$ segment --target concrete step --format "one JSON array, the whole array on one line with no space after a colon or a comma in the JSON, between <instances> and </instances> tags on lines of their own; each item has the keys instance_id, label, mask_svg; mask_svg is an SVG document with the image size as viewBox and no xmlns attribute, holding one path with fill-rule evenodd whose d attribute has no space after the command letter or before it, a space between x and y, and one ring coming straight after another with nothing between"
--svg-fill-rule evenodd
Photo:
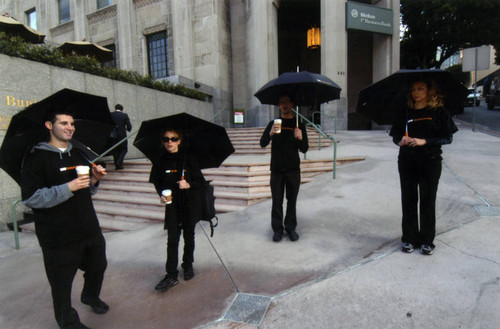
<instances>
[{"instance_id":1,"label":"concrete step","mask_svg":"<svg viewBox=\"0 0 500 329\"><path fill-rule=\"evenodd\" d=\"M128 221L126 222L143 220L160 221L164 221L164 210L152 210L135 207L136 208L129 207L125 207L117 205L109 204L99 204L97 201L94 205L96 211L99 217L103 215L107 215L111 217L115 220Z\"/></svg>"},{"instance_id":2,"label":"concrete step","mask_svg":"<svg viewBox=\"0 0 500 329\"><path fill-rule=\"evenodd\" d=\"M151 165L150 161L146 159L126 160L124 170L115 171L113 163L108 163L108 174L102 180L100 187L100 192L93 197L95 208L101 223L101 227L106 230L133 230L143 225L164 220L164 204L161 203L153 185L148 182ZM250 205L272 198L269 183L270 177L269 164L270 158L263 162L247 163L224 163L219 168L203 169L203 175L214 187L216 213L239 211ZM237 128L228 130L228 134L232 140L236 150L232 156L258 154L269 154L272 147L261 148L259 144L260 138L264 128ZM333 168L333 159L328 160L301 160L301 183L306 183L312 180L313 176L325 172L331 172ZM315 130L307 129L311 147L316 147L320 137ZM363 160L365 158L342 158L337 160L337 164ZM322 138L321 145L327 147L332 141Z\"/></svg>"},{"instance_id":3,"label":"concrete step","mask_svg":"<svg viewBox=\"0 0 500 329\"><path fill-rule=\"evenodd\" d=\"M123 217L125 216L120 217L112 215L102 213L98 216L101 229L108 231L128 231L140 229L147 225L158 222L156 221L146 220L141 218Z\"/></svg>"}]
</instances>

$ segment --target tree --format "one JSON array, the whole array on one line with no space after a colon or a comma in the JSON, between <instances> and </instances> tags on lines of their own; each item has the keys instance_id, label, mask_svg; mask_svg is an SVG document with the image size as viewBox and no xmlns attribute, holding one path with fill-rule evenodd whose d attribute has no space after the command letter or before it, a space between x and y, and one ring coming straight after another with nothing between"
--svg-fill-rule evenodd
<instances>
[{"instance_id":1,"label":"tree","mask_svg":"<svg viewBox=\"0 0 500 329\"><path fill-rule=\"evenodd\" d=\"M402 20L405 30L401 43L401 68L439 68L445 60L462 49L484 45L493 45L498 47L500 43L500 0L401 0L400 5ZM496 58L500 62L498 54Z\"/></svg>"},{"instance_id":2,"label":"tree","mask_svg":"<svg viewBox=\"0 0 500 329\"><path fill-rule=\"evenodd\" d=\"M445 69L445 70L450 72L454 77L464 85L467 86L470 84L471 76L470 72L463 72L462 68L462 64L456 64Z\"/></svg>"}]
</instances>

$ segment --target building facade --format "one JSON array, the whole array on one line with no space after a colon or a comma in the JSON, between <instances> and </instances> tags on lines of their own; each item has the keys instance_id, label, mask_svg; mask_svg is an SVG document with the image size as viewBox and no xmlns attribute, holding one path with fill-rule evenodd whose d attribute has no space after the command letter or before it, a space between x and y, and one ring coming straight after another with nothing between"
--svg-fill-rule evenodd
<instances>
[{"instance_id":1,"label":"building facade","mask_svg":"<svg viewBox=\"0 0 500 329\"><path fill-rule=\"evenodd\" d=\"M263 126L278 113L275 107L263 105L252 95L263 85L283 72L299 70L306 70L326 75L342 88L341 99L322 105L320 109L300 109L311 120L316 112L321 111L319 119L324 130L339 129L361 129L368 124L356 116L357 91L399 69L399 0L367 0L358 2L342 0L97 0L7 0L1 2L0 13L6 13L46 34L46 43L61 44L66 41L86 40L114 50L114 60L105 64L186 85L193 88L204 88L210 91L216 116L215 121L226 126ZM313 49L307 49L307 30L313 26L321 30L321 45ZM234 109L242 110L245 118L242 123L234 124Z\"/></svg>"}]
</instances>

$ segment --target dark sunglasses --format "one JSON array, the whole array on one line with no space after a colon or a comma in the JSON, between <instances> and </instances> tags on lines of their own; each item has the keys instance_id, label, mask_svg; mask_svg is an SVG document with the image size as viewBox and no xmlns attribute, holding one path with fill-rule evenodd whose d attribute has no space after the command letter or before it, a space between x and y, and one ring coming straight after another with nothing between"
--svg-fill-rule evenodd
<instances>
[{"instance_id":1,"label":"dark sunglasses","mask_svg":"<svg viewBox=\"0 0 500 329\"><path fill-rule=\"evenodd\" d=\"M177 137L170 137L172 138L167 137L163 137L161 138L162 142L166 143L170 141L175 142L179 141L181 139Z\"/></svg>"}]
</instances>

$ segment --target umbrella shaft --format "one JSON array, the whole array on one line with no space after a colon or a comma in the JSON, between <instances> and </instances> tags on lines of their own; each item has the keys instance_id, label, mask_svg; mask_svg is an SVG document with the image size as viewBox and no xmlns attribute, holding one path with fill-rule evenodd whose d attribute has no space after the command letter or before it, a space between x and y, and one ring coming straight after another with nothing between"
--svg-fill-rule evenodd
<instances>
[{"instance_id":1,"label":"umbrella shaft","mask_svg":"<svg viewBox=\"0 0 500 329\"><path fill-rule=\"evenodd\" d=\"M133 136L138 133L138 130L134 130L136 131L131 132L128 136L124 138L115 144L99 156L93 160L93 163L101 159L107 155L113 150L121 144L126 141Z\"/></svg>"}]
</instances>

